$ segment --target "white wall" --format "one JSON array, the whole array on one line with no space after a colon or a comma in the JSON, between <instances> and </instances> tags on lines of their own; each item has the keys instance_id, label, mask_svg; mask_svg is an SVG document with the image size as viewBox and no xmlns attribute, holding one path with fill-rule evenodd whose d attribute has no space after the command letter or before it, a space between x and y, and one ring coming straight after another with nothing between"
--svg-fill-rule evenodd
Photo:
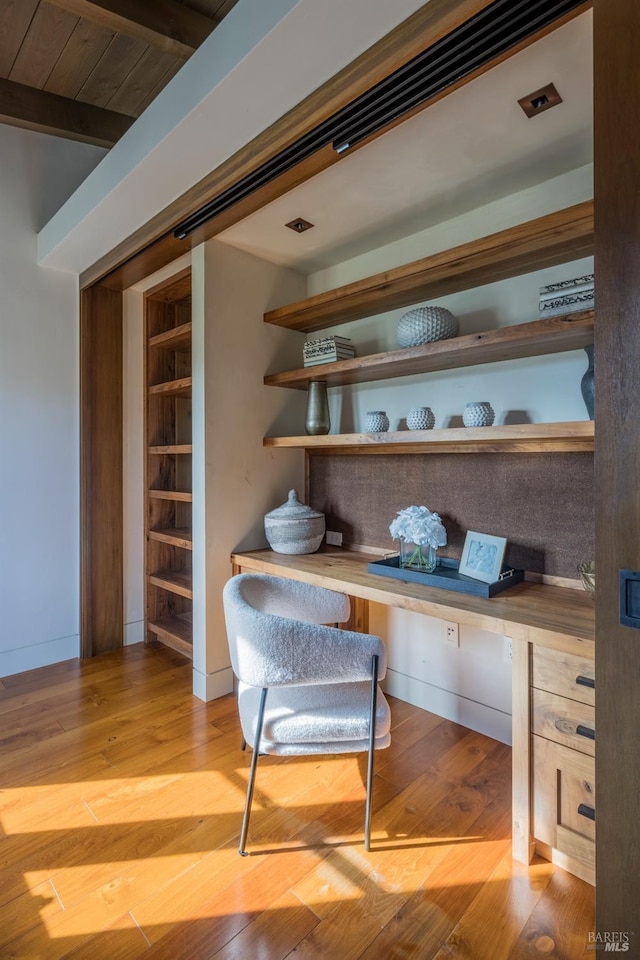
<instances>
[{"instance_id":1,"label":"white wall","mask_svg":"<svg viewBox=\"0 0 640 960\"><path fill-rule=\"evenodd\" d=\"M205 701L233 689L222 607L222 587L231 574L230 552L265 547L263 515L284 501L291 487L304 491L304 459L301 451L264 449L262 439L269 433L301 433L305 419L306 393L263 386L263 375L277 363L294 367L304 338L299 334L263 324L263 313L279 301L300 299L305 293L305 278L294 271L278 267L213 240L193 250L192 268L193 296L192 372L193 376L193 559L194 693Z\"/></svg>"},{"instance_id":2,"label":"white wall","mask_svg":"<svg viewBox=\"0 0 640 960\"><path fill-rule=\"evenodd\" d=\"M0 453L0 579L2 616L0 620L0 677L78 655L79 604L78 461L78 298L76 277L36 266L36 231L100 159L104 150L6 126L0 126Z\"/></svg>"},{"instance_id":3,"label":"white wall","mask_svg":"<svg viewBox=\"0 0 640 960\"><path fill-rule=\"evenodd\" d=\"M437 618L371 603L369 630L386 641L389 659L388 671L383 685L385 690L392 695L505 743L511 743L511 664L504 659L504 639L502 635L459 624L459 648L448 646L445 642L445 623Z\"/></svg>"},{"instance_id":4,"label":"white wall","mask_svg":"<svg viewBox=\"0 0 640 960\"><path fill-rule=\"evenodd\" d=\"M366 410L386 409L393 429L407 429L402 421L411 406L428 404L435 411L436 427L446 427L456 422L468 400L490 400L496 412L496 422L546 422L588 419L580 391L580 380L587 364L583 350L553 356L519 360L329 390L332 433L362 431ZM389 693L504 742L510 742L511 666L503 660L504 637L461 625L459 649L445 645L443 620L371 603L370 630L385 638L389 651L389 669L385 686ZM484 207L307 278L310 295L434 253L592 197L592 169L590 165ZM452 310L459 320L461 335L537 319L538 290L542 284L593 271L593 258L585 259L441 298L436 301ZM364 320L345 324L326 331L352 337L358 356L396 348L395 329L403 310L395 310ZM390 537L389 543L372 546L395 549Z\"/></svg>"}]
</instances>

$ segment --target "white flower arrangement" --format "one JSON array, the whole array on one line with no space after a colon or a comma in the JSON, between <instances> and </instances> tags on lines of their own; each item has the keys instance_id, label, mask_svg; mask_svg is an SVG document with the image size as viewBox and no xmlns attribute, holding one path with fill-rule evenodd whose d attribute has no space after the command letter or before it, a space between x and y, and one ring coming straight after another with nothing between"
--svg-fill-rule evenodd
<instances>
[{"instance_id":1,"label":"white flower arrangement","mask_svg":"<svg viewBox=\"0 0 640 960\"><path fill-rule=\"evenodd\" d=\"M393 539L403 539L421 546L428 545L434 548L446 545L447 541L446 531L439 515L424 506L411 506L400 511L390 525L389 529Z\"/></svg>"},{"instance_id":2,"label":"white flower arrangement","mask_svg":"<svg viewBox=\"0 0 640 960\"><path fill-rule=\"evenodd\" d=\"M400 511L389 527L392 538L400 540L400 567L412 567L421 571L428 572L434 570L437 562L435 552L437 547L446 545L447 541L446 531L439 515L424 506L412 506ZM414 544L406 553L403 544Z\"/></svg>"}]
</instances>

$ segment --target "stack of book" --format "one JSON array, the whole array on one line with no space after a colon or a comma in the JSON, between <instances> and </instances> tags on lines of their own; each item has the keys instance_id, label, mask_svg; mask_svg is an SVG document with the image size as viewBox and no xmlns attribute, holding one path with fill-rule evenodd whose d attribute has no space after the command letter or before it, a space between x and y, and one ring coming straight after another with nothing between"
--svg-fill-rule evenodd
<instances>
[{"instance_id":1,"label":"stack of book","mask_svg":"<svg viewBox=\"0 0 640 960\"><path fill-rule=\"evenodd\" d=\"M305 367L334 362L345 359L349 359L355 356L355 351L349 338L337 336L329 336L319 339L306 341L303 347L303 359Z\"/></svg>"},{"instance_id":2,"label":"stack of book","mask_svg":"<svg viewBox=\"0 0 640 960\"><path fill-rule=\"evenodd\" d=\"M594 273L584 276L548 285L540 288L539 309L539 318L551 317L594 309Z\"/></svg>"}]
</instances>

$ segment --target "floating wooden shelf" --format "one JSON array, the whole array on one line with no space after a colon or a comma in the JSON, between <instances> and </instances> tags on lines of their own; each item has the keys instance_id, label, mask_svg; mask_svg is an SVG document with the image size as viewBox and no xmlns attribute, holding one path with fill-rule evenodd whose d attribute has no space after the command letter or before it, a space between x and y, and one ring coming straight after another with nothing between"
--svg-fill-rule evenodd
<instances>
[{"instance_id":1,"label":"floating wooden shelf","mask_svg":"<svg viewBox=\"0 0 640 960\"><path fill-rule=\"evenodd\" d=\"M176 351L189 351L191 347L192 326L191 322L187 322L162 333L153 336L148 339L148 348L160 347L170 349Z\"/></svg>"},{"instance_id":2,"label":"floating wooden shelf","mask_svg":"<svg viewBox=\"0 0 640 960\"><path fill-rule=\"evenodd\" d=\"M587 256L593 254L593 201L588 201L404 265L268 312L264 317L265 322L304 332L312 332L478 286Z\"/></svg>"},{"instance_id":3,"label":"floating wooden shelf","mask_svg":"<svg viewBox=\"0 0 640 960\"><path fill-rule=\"evenodd\" d=\"M160 571L149 575L149 583L155 586L189 599L192 599L192 578L191 573L180 571L169 571Z\"/></svg>"},{"instance_id":4,"label":"floating wooden shelf","mask_svg":"<svg viewBox=\"0 0 640 960\"><path fill-rule=\"evenodd\" d=\"M150 446L147 452L151 455L170 455L174 454L183 455L192 454L192 444L180 444L162 445Z\"/></svg>"},{"instance_id":5,"label":"floating wooden shelf","mask_svg":"<svg viewBox=\"0 0 640 960\"><path fill-rule=\"evenodd\" d=\"M148 623L148 630L153 633L164 643L190 659L193 659L192 634L192 626L190 619L180 616L175 617L166 617Z\"/></svg>"},{"instance_id":6,"label":"floating wooden shelf","mask_svg":"<svg viewBox=\"0 0 640 960\"><path fill-rule=\"evenodd\" d=\"M188 503L192 502L192 492L185 490L165 490L151 489L147 491L148 497L152 499L163 500L178 501Z\"/></svg>"},{"instance_id":7,"label":"floating wooden shelf","mask_svg":"<svg viewBox=\"0 0 640 960\"><path fill-rule=\"evenodd\" d=\"M540 424L525 424L470 428L454 428L433 430L380 433L363 433L320 436L268 437L263 440L264 447L305 449L314 453L395 454L502 452L592 452L594 447L594 423L589 421Z\"/></svg>"},{"instance_id":8,"label":"floating wooden shelf","mask_svg":"<svg viewBox=\"0 0 640 960\"><path fill-rule=\"evenodd\" d=\"M326 380L329 386L334 386L380 380L501 361L557 353L582 348L594 342L594 319L593 310L579 313L529 322L413 347L268 375L263 378L266 385L306 390L311 380Z\"/></svg>"},{"instance_id":9,"label":"floating wooden shelf","mask_svg":"<svg viewBox=\"0 0 640 960\"><path fill-rule=\"evenodd\" d=\"M148 388L148 395L153 396L178 397L191 397L192 377L184 377L179 379L153 385Z\"/></svg>"},{"instance_id":10,"label":"floating wooden shelf","mask_svg":"<svg viewBox=\"0 0 640 960\"><path fill-rule=\"evenodd\" d=\"M148 533L149 538L156 541L166 543L183 549L192 550L192 533L191 528L176 528L149 530Z\"/></svg>"}]
</instances>

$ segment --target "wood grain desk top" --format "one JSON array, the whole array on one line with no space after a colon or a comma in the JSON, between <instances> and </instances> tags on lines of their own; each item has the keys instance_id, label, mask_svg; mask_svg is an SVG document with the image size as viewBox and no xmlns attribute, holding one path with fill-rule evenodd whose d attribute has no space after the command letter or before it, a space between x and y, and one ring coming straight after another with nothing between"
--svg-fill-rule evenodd
<instances>
[{"instance_id":1,"label":"wood grain desk top","mask_svg":"<svg viewBox=\"0 0 640 960\"><path fill-rule=\"evenodd\" d=\"M231 561L244 572L262 572L316 584L374 602L410 610L447 620L451 620L520 639L593 657L595 634L595 607L590 597L582 590L559 587L525 581L490 599L382 577L367 572L367 563L380 557L338 548L323 548L318 553L296 556L275 553L269 549L232 554Z\"/></svg>"}]
</instances>

